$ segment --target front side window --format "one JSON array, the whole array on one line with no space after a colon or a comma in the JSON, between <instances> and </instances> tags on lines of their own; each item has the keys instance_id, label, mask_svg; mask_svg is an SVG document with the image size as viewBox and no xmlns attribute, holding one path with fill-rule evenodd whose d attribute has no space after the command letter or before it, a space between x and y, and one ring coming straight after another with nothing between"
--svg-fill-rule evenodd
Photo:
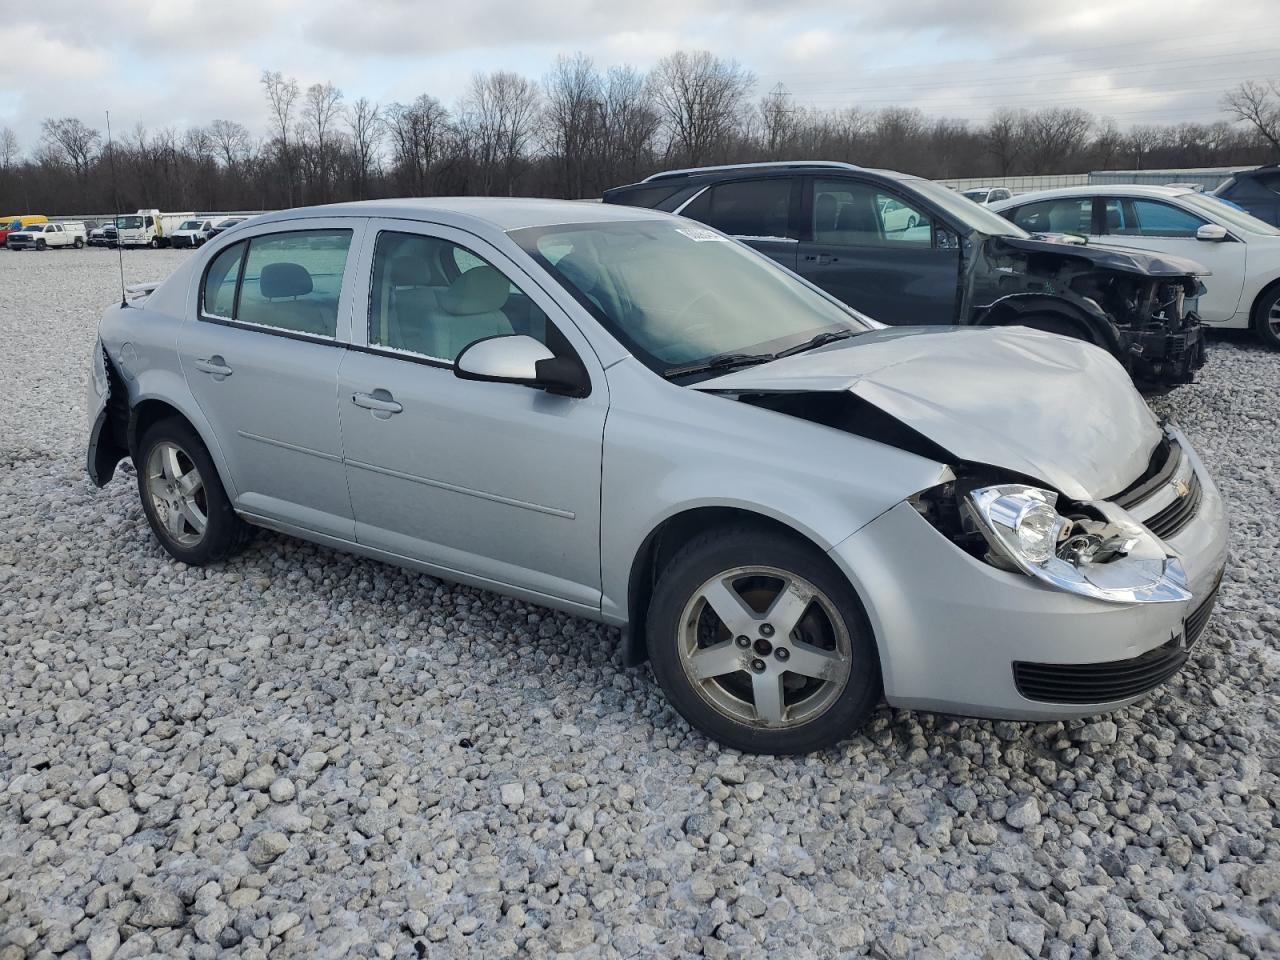
<instances>
[{"instance_id":1,"label":"front side window","mask_svg":"<svg viewBox=\"0 0 1280 960\"><path fill-rule=\"evenodd\" d=\"M1092 233L1092 197L1066 197L1037 201L1017 208L1013 215L1013 222L1031 233L1054 233L1088 235Z\"/></svg>"},{"instance_id":2,"label":"front side window","mask_svg":"<svg viewBox=\"0 0 1280 960\"><path fill-rule=\"evenodd\" d=\"M788 178L726 182L711 187L682 210L682 215L698 220L732 236L763 238L785 238L788 234L792 181Z\"/></svg>"},{"instance_id":3,"label":"front side window","mask_svg":"<svg viewBox=\"0 0 1280 960\"><path fill-rule=\"evenodd\" d=\"M861 317L766 258L711 231L680 221L634 221L554 226L513 231L510 236L641 362L657 373L727 354L765 355L798 345L823 332L860 332L870 327Z\"/></svg>"},{"instance_id":4,"label":"front side window","mask_svg":"<svg viewBox=\"0 0 1280 960\"><path fill-rule=\"evenodd\" d=\"M851 180L820 180L815 180L812 216L812 235L815 242L857 246L877 246L902 245L929 247L932 243L931 219L922 209L871 185Z\"/></svg>"},{"instance_id":5,"label":"front side window","mask_svg":"<svg viewBox=\"0 0 1280 960\"><path fill-rule=\"evenodd\" d=\"M525 334L545 343L554 331L545 313L499 270L478 254L450 241L428 235L382 231L375 245L369 304L369 345L452 363L465 347L480 339L500 335Z\"/></svg>"},{"instance_id":6,"label":"front side window","mask_svg":"<svg viewBox=\"0 0 1280 960\"><path fill-rule=\"evenodd\" d=\"M204 282L204 313L209 316L283 331L335 339L341 283L352 235L349 229L316 229L258 236L220 252L210 265Z\"/></svg>"},{"instance_id":7,"label":"front side window","mask_svg":"<svg viewBox=\"0 0 1280 960\"><path fill-rule=\"evenodd\" d=\"M1123 236L1194 237L1198 229L1206 220L1165 202L1144 199L1108 198L1105 203L1106 233Z\"/></svg>"}]
</instances>

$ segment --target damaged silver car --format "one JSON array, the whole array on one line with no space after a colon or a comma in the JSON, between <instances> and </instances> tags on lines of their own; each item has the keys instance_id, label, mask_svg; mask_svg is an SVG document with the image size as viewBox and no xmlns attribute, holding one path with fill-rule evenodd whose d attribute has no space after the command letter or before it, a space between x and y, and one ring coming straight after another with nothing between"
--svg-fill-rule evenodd
<instances>
[{"instance_id":1,"label":"damaged silver car","mask_svg":"<svg viewBox=\"0 0 1280 960\"><path fill-rule=\"evenodd\" d=\"M272 213L214 239L168 278L105 312L92 361L88 473L102 486L125 456L133 460L142 508L158 541L175 558L195 565L223 560L259 526L619 626L627 665L648 660L673 705L694 726L731 747L758 752L804 752L834 744L854 731L878 704L1022 719L1092 715L1133 702L1181 669L1210 614L1226 554L1223 503L1195 452L1175 426L1154 417L1114 358L1095 346L1021 328L884 328L757 253L695 222L648 210L553 201L444 199L370 202Z\"/></svg>"}]
</instances>

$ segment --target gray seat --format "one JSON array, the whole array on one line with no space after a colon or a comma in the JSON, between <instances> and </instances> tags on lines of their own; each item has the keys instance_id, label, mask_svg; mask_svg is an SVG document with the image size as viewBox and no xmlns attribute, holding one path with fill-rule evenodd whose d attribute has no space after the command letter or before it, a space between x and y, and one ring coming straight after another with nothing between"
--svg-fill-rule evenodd
<instances>
[{"instance_id":1,"label":"gray seat","mask_svg":"<svg viewBox=\"0 0 1280 960\"><path fill-rule=\"evenodd\" d=\"M1082 228L1082 211L1081 202L1074 200L1069 200L1056 203L1050 207L1048 220L1050 231L1056 233L1087 233L1087 228Z\"/></svg>"},{"instance_id":2,"label":"gray seat","mask_svg":"<svg viewBox=\"0 0 1280 960\"><path fill-rule=\"evenodd\" d=\"M509 296L510 284L507 278L492 266L475 266L459 276L438 298L439 303L430 323L422 328L424 345L420 351L430 356L452 360L470 343L483 338L514 333L512 325L502 310Z\"/></svg>"},{"instance_id":3,"label":"gray seat","mask_svg":"<svg viewBox=\"0 0 1280 960\"><path fill-rule=\"evenodd\" d=\"M385 308L388 319L388 331L378 334L389 346L423 353L426 342L424 331L435 319L439 310L438 295L444 288L434 287L430 262L426 258L417 256L398 256L390 261L388 268L388 293Z\"/></svg>"},{"instance_id":4,"label":"gray seat","mask_svg":"<svg viewBox=\"0 0 1280 960\"><path fill-rule=\"evenodd\" d=\"M242 298L238 319L248 322L319 335L333 336L334 332L325 321L325 314L318 303L297 298L309 296L314 288L311 275L303 265L290 262L277 262L263 265L258 282L260 300Z\"/></svg>"}]
</instances>

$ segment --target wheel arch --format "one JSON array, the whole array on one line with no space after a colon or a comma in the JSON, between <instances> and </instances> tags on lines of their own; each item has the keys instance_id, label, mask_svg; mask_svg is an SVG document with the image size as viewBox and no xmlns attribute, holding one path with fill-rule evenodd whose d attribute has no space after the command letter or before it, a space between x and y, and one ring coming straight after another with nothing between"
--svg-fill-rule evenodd
<instances>
[{"instance_id":1,"label":"wheel arch","mask_svg":"<svg viewBox=\"0 0 1280 960\"><path fill-rule=\"evenodd\" d=\"M237 494L233 478L230 474L223 454L210 425L199 409L193 398L176 398L172 392L151 390L137 395L131 401L126 432L129 455L136 460L138 442L144 432L153 424L169 417L178 417L193 429L204 445L215 465L220 480L229 498L234 503Z\"/></svg>"},{"instance_id":2,"label":"wheel arch","mask_svg":"<svg viewBox=\"0 0 1280 960\"><path fill-rule=\"evenodd\" d=\"M654 587L661 572L680 548L692 538L708 531L722 527L744 525L782 534L804 543L826 556L828 551L812 532L787 518L779 518L748 507L727 505L701 505L683 508L661 520L642 541L632 560L628 581L627 602L627 623L622 628L624 666L635 666L648 660L646 629L648 610ZM848 581L862 608L863 625L870 633L871 627L864 600L856 583Z\"/></svg>"},{"instance_id":3,"label":"wheel arch","mask_svg":"<svg viewBox=\"0 0 1280 960\"><path fill-rule=\"evenodd\" d=\"M1263 286L1254 298L1249 309L1249 323L1252 328L1257 322L1258 312L1266 300L1280 291L1280 275Z\"/></svg>"},{"instance_id":4,"label":"wheel arch","mask_svg":"<svg viewBox=\"0 0 1280 960\"><path fill-rule=\"evenodd\" d=\"M1097 316L1062 298L1040 294L1014 294L1000 299L981 310L975 317L973 324L983 326L1002 326L1017 325L1023 318L1035 315L1045 315L1063 319L1081 328L1094 344L1116 353L1120 347L1119 338L1112 322L1104 316Z\"/></svg>"}]
</instances>

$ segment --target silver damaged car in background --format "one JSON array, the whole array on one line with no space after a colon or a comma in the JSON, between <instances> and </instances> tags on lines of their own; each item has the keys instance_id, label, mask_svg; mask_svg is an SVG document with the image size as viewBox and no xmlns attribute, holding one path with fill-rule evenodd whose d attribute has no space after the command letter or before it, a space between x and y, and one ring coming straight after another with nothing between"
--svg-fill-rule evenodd
<instances>
[{"instance_id":1,"label":"silver damaged car in background","mask_svg":"<svg viewBox=\"0 0 1280 960\"><path fill-rule=\"evenodd\" d=\"M213 239L165 281L104 312L92 364L88 472L99 486L130 456L144 513L163 548L185 563L213 563L237 551L254 524L620 626L628 665L648 659L671 702L694 727L742 751L803 752L834 744L857 728L878 704L1025 719L1091 715L1131 703L1178 671L1208 620L1227 553L1223 505L1198 456L1174 425L1156 420L1115 360L1093 345L1017 328L884 329L753 251L699 224L653 211L552 201L443 199L348 204L270 214Z\"/></svg>"}]
</instances>

